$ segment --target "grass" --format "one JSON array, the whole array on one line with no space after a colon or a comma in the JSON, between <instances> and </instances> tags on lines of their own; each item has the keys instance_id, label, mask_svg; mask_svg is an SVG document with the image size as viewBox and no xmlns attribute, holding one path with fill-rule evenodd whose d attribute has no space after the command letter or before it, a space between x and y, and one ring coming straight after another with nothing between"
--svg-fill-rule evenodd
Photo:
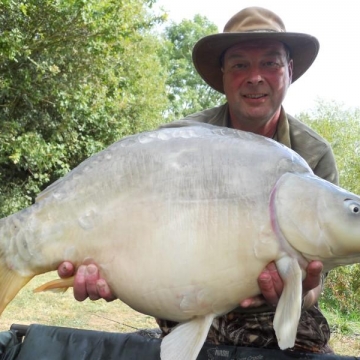
<instances>
[{"instance_id":1,"label":"grass","mask_svg":"<svg viewBox=\"0 0 360 360\"><path fill-rule=\"evenodd\" d=\"M343 316L335 312L330 312L323 309L323 312L328 321L330 325L331 331L331 337L330 344L336 353L342 355L360 357L360 323L358 317L358 315L354 316Z\"/></svg>"},{"instance_id":2,"label":"grass","mask_svg":"<svg viewBox=\"0 0 360 360\"><path fill-rule=\"evenodd\" d=\"M132 332L138 329L156 328L157 324L152 317L138 313L120 301L115 301L108 303L102 300L96 301L87 300L81 303L74 300L71 289L62 294L47 292L34 294L32 290L50 280L57 278L57 274L54 272L38 276L25 286L5 310L1 316L0 331L7 331L13 323L27 325L35 323L39 324L114 332ZM347 319L335 313L325 311L324 313L331 326L332 336L330 343L336 354L350 356L360 356L360 322L355 319Z\"/></svg>"}]
</instances>

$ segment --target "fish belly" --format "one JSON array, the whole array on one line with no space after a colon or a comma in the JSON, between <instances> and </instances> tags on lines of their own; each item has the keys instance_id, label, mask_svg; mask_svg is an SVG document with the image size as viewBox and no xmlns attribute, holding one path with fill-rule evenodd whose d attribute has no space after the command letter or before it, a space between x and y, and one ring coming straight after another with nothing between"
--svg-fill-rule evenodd
<instances>
[{"instance_id":1,"label":"fish belly","mask_svg":"<svg viewBox=\"0 0 360 360\"><path fill-rule=\"evenodd\" d=\"M223 314L237 306L241 300L259 293L257 278L264 267L277 256L279 249L270 231L260 231L249 223L239 227L238 219L245 216L236 204L186 203L178 204L174 201L169 204L153 204L148 206L136 204L127 207L126 212L133 212L134 217L128 217L126 223L108 227L107 237L113 239L107 249L105 259L96 261L113 290L119 298L133 308L143 313L176 321L183 321L199 315L212 313Z\"/></svg>"}]
</instances>

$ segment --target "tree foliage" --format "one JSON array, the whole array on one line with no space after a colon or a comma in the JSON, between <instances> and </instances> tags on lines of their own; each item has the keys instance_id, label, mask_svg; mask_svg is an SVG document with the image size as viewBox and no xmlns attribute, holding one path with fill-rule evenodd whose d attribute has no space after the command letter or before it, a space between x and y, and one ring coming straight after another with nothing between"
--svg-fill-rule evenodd
<instances>
[{"instance_id":1,"label":"tree foliage","mask_svg":"<svg viewBox=\"0 0 360 360\"><path fill-rule=\"evenodd\" d=\"M344 105L319 100L314 110L309 113L303 113L298 117L330 142L334 152L339 172L340 185L344 188L357 194L360 194L360 184L359 180L360 168L360 109L344 109ZM356 312L360 305L360 265L356 264L355 265L343 266L330 271L324 288L324 292L321 298L321 305L329 311L334 312L338 312L344 315L349 315Z\"/></svg>"},{"instance_id":2,"label":"tree foliage","mask_svg":"<svg viewBox=\"0 0 360 360\"><path fill-rule=\"evenodd\" d=\"M360 168L360 163L359 159L360 153L360 108L352 109L347 109L341 104L319 100L316 106L311 112L300 114L300 119L306 123L318 133L324 137L331 145L334 152L339 173L340 186L359 195L360 193L360 184L359 180Z\"/></svg>"},{"instance_id":3,"label":"tree foliage","mask_svg":"<svg viewBox=\"0 0 360 360\"><path fill-rule=\"evenodd\" d=\"M153 0L123 0L119 1L105 0L6 0L0 3L0 195L0 215L4 216L29 204L40 190L75 166L85 158L125 135L154 127L162 123L161 114L167 106L165 91L165 78L158 55L160 43L156 37L150 35L150 30L163 19L148 12Z\"/></svg>"},{"instance_id":4,"label":"tree foliage","mask_svg":"<svg viewBox=\"0 0 360 360\"><path fill-rule=\"evenodd\" d=\"M225 101L224 96L207 85L198 74L195 69L192 60L192 50L196 42L204 36L218 32L218 28L205 17L196 14L193 20L184 20L178 24L173 22L164 31L165 45L160 55L164 66L168 69L167 93L170 102L170 106L167 111L166 116L167 120L177 120L189 114L193 113L215 106L219 105Z\"/></svg>"}]
</instances>

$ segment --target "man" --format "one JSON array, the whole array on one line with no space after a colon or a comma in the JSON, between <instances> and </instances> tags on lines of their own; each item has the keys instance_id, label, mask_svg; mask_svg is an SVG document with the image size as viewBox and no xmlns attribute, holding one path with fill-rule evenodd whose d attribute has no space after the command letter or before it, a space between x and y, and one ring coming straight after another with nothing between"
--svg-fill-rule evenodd
<instances>
[{"instance_id":1,"label":"man","mask_svg":"<svg viewBox=\"0 0 360 360\"><path fill-rule=\"evenodd\" d=\"M272 138L296 151L304 158L317 175L336 184L338 179L334 157L330 146L319 135L291 116L286 114L282 106L288 87L308 69L317 56L319 45L317 40L310 35L286 32L283 22L277 15L263 8L252 7L243 10L233 16L225 26L223 33L208 36L199 40L193 51L193 61L198 72L210 86L226 95L227 103L219 107L206 110L185 118L252 132ZM258 280L262 295L242 302L239 308L224 316L215 319L207 340L208 342L258 347L278 347L272 324L274 309L282 292L283 284L277 272L275 264L270 263L260 276ZM317 301L321 291L322 262L314 261L309 264L306 277L303 283L303 309L294 350L327 353L331 352L328 342L330 334L328 323L317 307ZM74 288L75 299L82 301L88 296L93 300L103 298L109 301L114 299L104 279L99 278L98 268L94 265L78 267ZM59 268L59 276L70 276L74 270L72 264L65 262ZM157 320L164 334L168 333L175 324L165 320Z\"/></svg>"}]
</instances>

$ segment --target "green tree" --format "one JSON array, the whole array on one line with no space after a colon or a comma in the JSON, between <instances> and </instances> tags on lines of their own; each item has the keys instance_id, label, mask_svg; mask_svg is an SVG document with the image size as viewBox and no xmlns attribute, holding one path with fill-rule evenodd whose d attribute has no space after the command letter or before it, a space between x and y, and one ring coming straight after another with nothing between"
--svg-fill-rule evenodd
<instances>
[{"instance_id":1,"label":"green tree","mask_svg":"<svg viewBox=\"0 0 360 360\"><path fill-rule=\"evenodd\" d=\"M360 109L345 109L342 104L319 100L314 110L310 112L300 114L299 118L321 135L331 144L334 152L339 172L340 185L344 188L357 194L360 194L360 184L359 180L360 168L360 141L359 137L360 131ZM321 306L330 312L334 312L339 313L345 316L352 316L357 313L360 305L360 264L340 267L331 271L326 281L323 294L320 300Z\"/></svg>"},{"instance_id":2,"label":"green tree","mask_svg":"<svg viewBox=\"0 0 360 360\"><path fill-rule=\"evenodd\" d=\"M198 40L204 36L218 32L218 28L205 17L196 14L193 20L184 20L178 24L173 22L166 28L164 33L165 43L165 49L160 54L164 67L168 70L167 92L170 103L170 105L165 115L168 120L176 120L183 117L188 114L203 110L207 108L219 105L225 101L225 97L207 85L198 74L195 69L192 62L192 51L193 47Z\"/></svg>"},{"instance_id":3,"label":"green tree","mask_svg":"<svg viewBox=\"0 0 360 360\"><path fill-rule=\"evenodd\" d=\"M165 75L158 57L160 40L150 34L154 26L163 21L163 17L154 15L149 11L154 0L71 0L61 1L39 0L8 0L0 3L0 210L0 215L4 216L29 204L38 192L90 155L125 135L155 127L162 122L161 115L167 106L165 90Z\"/></svg>"},{"instance_id":4,"label":"green tree","mask_svg":"<svg viewBox=\"0 0 360 360\"><path fill-rule=\"evenodd\" d=\"M318 133L324 137L331 145L334 152L339 173L339 179L341 187L360 195L360 181L359 183L360 165L359 159L360 151L360 141L359 137L360 131L360 108L352 109L345 109L343 104L332 102L328 102L324 100L319 100L314 109L310 112L300 114L299 119L306 123Z\"/></svg>"}]
</instances>

